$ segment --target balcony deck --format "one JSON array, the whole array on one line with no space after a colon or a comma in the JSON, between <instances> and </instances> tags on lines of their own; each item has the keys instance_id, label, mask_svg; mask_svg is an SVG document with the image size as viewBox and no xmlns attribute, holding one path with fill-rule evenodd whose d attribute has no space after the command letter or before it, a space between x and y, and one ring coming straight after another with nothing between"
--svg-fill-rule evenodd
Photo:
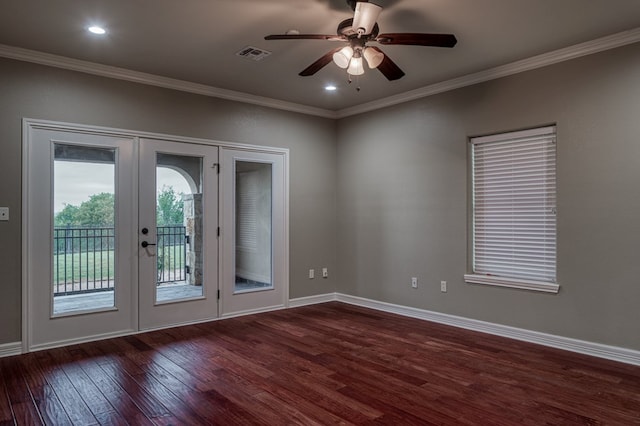
<instances>
[{"instance_id":1,"label":"balcony deck","mask_svg":"<svg viewBox=\"0 0 640 426\"><path fill-rule=\"evenodd\" d=\"M112 290L98 292L55 296L54 300L55 314L63 314L76 311L92 310L108 308L113 306L114 300L114 291ZM157 298L158 302L165 302L173 300L189 299L202 296L202 287L190 285L185 283L176 283L163 285L157 287Z\"/></svg>"}]
</instances>

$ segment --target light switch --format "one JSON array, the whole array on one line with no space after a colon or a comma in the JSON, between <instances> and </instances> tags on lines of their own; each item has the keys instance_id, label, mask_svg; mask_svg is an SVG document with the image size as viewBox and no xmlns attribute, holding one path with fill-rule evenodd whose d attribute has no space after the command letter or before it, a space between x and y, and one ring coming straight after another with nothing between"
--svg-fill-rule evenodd
<instances>
[{"instance_id":1,"label":"light switch","mask_svg":"<svg viewBox=\"0 0 640 426\"><path fill-rule=\"evenodd\" d=\"M9 208L7 207L0 207L0 221L9 221Z\"/></svg>"}]
</instances>

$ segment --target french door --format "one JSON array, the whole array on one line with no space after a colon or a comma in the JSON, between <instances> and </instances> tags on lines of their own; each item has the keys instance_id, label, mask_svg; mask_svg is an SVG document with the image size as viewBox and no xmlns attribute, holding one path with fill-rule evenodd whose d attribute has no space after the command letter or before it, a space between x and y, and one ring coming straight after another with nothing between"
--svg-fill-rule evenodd
<instances>
[{"instance_id":1,"label":"french door","mask_svg":"<svg viewBox=\"0 0 640 426\"><path fill-rule=\"evenodd\" d=\"M25 151L25 177L26 225L24 236L26 257L24 270L26 311L23 317L26 351L129 333L137 329L137 286L137 263L133 262L136 244L135 220L136 212L135 143L134 138L60 130L32 125L29 129Z\"/></svg>"},{"instance_id":2,"label":"french door","mask_svg":"<svg viewBox=\"0 0 640 426\"><path fill-rule=\"evenodd\" d=\"M107 129L79 128L34 121L26 123L24 144L23 309L23 350L29 351L117 336L147 330L284 307L288 299L287 190L286 151L267 152L253 148L235 149L204 143L183 142L116 133Z\"/></svg>"},{"instance_id":3,"label":"french door","mask_svg":"<svg viewBox=\"0 0 640 426\"><path fill-rule=\"evenodd\" d=\"M214 146L192 144L141 138L139 159L139 209L138 250L140 286L139 313L139 329L149 329L195 321L218 318L218 148Z\"/></svg>"},{"instance_id":4,"label":"french door","mask_svg":"<svg viewBox=\"0 0 640 426\"><path fill-rule=\"evenodd\" d=\"M221 316L226 317L280 308L286 306L288 295L286 178L285 157L283 153L270 153L223 148L221 154L222 251L221 258Z\"/></svg>"}]
</instances>

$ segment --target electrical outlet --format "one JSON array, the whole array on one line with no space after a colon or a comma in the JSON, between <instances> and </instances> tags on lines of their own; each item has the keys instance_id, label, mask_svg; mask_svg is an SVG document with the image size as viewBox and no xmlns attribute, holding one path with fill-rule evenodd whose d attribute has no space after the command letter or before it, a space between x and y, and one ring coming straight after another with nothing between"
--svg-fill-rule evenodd
<instances>
[{"instance_id":1,"label":"electrical outlet","mask_svg":"<svg viewBox=\"0 0 640 426\"><path fill-rule=\"evenodd\" d=\"M328 268L322 268L322 277L324 278L328 278Z\"/></svg>"},{"instance_id":2,"label":"electrical outlet","mask_svg":"<svg viewBox=\"0 0 640 426\"><path fill-rule=\"evenodd\" d=\"M418 278L416 277L412 277L411 280L411 284L412 288L417 288L418 286Z\"/></svg>"},{"instance_id":3,"label":"electrical outlet","mask_svg":"<svg viewBox=\"0 0 640 426\"><path fill-rule=\"evenodd\" d=\"M9 221L9 208L7 207L0 207L0 221Z\"/></svg>"},{"instance_id":4,"label":"electrical outlet","mask_svg":"<svg viewBox=\"0 0 640 426\"><path fill-rule=\"evenodd\" d=\"M308 278L310 279L314 279L315 277L315 270L313 269L309 269L309 271Z\"/></svg>"},{"instance_id":5,"label":"electrical outlet","mask_svg":"<svg viewBox=\"0 0 640 426\"><path fill-rule=\"evenodd\" d=\"M440 285L441 287L441 292L447 292L447 281L441 281Z\"/></svg>"}]
</instances>

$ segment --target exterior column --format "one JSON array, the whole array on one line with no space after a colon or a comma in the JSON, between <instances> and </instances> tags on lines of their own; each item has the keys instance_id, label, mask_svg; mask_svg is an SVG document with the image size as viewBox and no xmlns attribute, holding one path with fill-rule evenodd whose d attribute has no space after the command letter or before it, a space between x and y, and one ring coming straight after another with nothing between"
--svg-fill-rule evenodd
<instances>
[{"instance_id":1,"label":"exterior column","mask_svg":"<svg viewBox=\"0 0 640 426\"><path fill-rule=\"evenodd\" d=\"M184 223L189 241L187 248L186 261L189 271L186 281L191 285L201 286L203 282L203 270L202 247L203 243L202 198L202 194L183 194Z\"/></svg>"}]
</instances>

